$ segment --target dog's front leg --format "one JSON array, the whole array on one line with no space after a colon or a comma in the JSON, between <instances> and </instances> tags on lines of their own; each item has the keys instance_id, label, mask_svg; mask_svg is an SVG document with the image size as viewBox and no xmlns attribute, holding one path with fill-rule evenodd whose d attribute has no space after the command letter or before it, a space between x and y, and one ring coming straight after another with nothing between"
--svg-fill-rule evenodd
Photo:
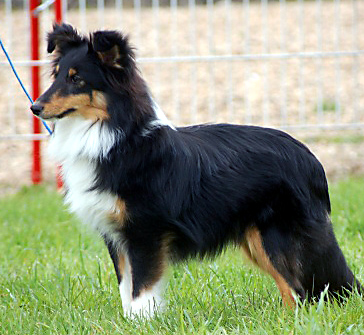
<instances>
[{"instance_id":1,"label":"dog's front leg","mask_svg":"<svg viewBox=\"0 0 364 335\"><path fill-rule=\"evenodd\" d=\"M131 302L129 308L124 310L125 314L132 317L138 316L145 317L149 317L153 316L155 312L163 308L163 301L162 297L165 284L165 274L167 267L169 243L169 238L152 236L152 234L146 235L143 234L143 238L139 238L133 234L127 242L127 252L125 256L124 277L130 282L131 275ZM122 282L120 288L122 299L127 291L127 284ZM145 238L147 236L150 238Z\"/></svg>"},{"instance_id":2,"label":"dog's front leg","mask_svg":"<svg viewBox=\"0 0 364 335\"><path fill-rule=\"evenodd\" d=\"M164 289L165 280L165 272L167 267L169 244L170 238L166 237L159 237L154 240L137 237L133 234L130 238L126 238L120 247L109 241L104 237L107 246L114 265L119 284L119 288L124 314L129 317L141 316L142 317L149 317L153 316L155 312L163 307L163 302L162 297Z\"/></svg>"},{"instance_id":3,"label":"dog's front leg","mask_svg":"<svg viewBox=\"0 0 364 335\"><path fill-rule=\"evenodd\" d=\"M128 258L123 250L123 247L120 242L119 248L115 242L113 242L104 236L104 241L108 248L109 253L113 263L117 278L118 282L121 299L124 312L131 309L132 293L132 277L130 263Z\"/></svg>"}]
</instances>

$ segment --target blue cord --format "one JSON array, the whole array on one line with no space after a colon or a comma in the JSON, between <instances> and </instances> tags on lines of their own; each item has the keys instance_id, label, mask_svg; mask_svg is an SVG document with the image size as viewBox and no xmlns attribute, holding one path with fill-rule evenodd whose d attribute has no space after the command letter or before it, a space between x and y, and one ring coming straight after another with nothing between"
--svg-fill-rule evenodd
<instances>
[{"instance_id":1,"label":"blue cord","mask_svg":"<svg viewBox=\"0 0 364 335\"><path fill-rule=\"evenodd\" d=\"M34 102L24 86L20 78L17 73L13 64L2 42L1 37L0 39L0 44L3 51L14 73L17 79L23 90L27 96L32 105ZM47 125L45 121L42 120L42 122L45 127L51 136L52 132L48 125Z\"/></svg>"}]
</instances>

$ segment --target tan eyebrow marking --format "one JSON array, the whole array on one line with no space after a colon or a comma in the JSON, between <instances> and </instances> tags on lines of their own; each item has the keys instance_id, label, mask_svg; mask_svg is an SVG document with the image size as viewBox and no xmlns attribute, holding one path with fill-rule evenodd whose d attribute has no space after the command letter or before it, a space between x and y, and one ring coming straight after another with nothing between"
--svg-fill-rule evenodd
<instances>
[{"instance_id":1,"label":"tan eyebrow marking","mask_svg":"<svg viewBox=\"0 0 364 335\"><path fill-rule=\"evenodd\" d=\"M68 73L69 77L73 76L73 75L77 74L77 73L76 69L72 68L70 68Z\"/></svg>"}]
</instances>

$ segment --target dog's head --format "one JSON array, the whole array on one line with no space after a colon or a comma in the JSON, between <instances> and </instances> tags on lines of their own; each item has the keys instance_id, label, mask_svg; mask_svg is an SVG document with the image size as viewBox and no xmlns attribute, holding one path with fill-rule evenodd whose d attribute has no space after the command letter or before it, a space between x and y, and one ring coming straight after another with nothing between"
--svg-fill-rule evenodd
<instances>
[{"instance_id":1,"label":"dog's head","mask_svg":"<svg viewBox=\"0 0 364 335\"><path fill-rule=\"evenodd\" d=\"M34 114L43 119L60 119L66 117L79 116L93 120L107 120L110 116L107 110L108 97L113 94L123 94L125 90L130 89L131 83L136 72L135 57L126 37L115 31L98 31L87 37L80 35L72 26L65 24L60 25L56 24L48 35L48 41L47 52L56 54L53 63L53 74L54 80L51 86L37 100L31 108Z\"/></svg>"}]
</instances>

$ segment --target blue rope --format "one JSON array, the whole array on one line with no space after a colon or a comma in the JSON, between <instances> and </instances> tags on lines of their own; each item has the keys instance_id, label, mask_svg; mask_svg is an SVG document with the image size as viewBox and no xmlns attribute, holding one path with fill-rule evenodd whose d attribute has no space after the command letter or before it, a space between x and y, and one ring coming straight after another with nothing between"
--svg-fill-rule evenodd
<instances>
[{"instance_id":1,"label":"blue rope","mask_svg":"<svg viewBox=\"0 0 364 335\"><path fill-rule=\"evenodd\" d=\"M32 104L34 104L34 102L24 86L20 78L17 73L13 64L2 42L1 37L0 39L0 44L3 51L14 73L18 81L26 95L31 103ZM47 125L45 121L42 120L42 122L45 127L51 136L52 132L48 125Z\"/></svg>"}]
</instances>

